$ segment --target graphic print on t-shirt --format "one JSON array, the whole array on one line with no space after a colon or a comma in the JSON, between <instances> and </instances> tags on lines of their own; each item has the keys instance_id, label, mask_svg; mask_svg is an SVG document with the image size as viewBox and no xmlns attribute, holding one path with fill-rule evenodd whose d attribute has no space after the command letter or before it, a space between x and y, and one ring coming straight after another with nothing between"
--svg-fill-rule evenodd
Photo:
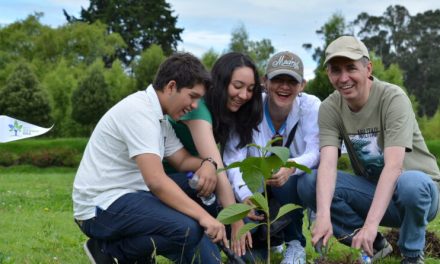
<instances>
[{"instance_id":1,"label":"graphic print on t-shirt","mask_svg":"<svg viewBox=\"0 0 440 264\"><path fill-rule=\"evenodd\" d=\"M371 180L377 181L384 166L384 157L383 152L380 148L377 142L377 129L364 129L359 131L358 130L359 134L355 135L350 135L349 137L355 151L355 154L363 165L367 174L367 178Z\"/></svg>"}]
</instances>

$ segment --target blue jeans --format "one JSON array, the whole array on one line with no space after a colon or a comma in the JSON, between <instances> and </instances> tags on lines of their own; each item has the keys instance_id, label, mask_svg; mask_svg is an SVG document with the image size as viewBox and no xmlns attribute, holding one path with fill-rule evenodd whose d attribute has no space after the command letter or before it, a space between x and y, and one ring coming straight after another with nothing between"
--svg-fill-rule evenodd
<instances>
[{"instance_id":1,"label":"blue jeans","mask_svg":"<svg viewBox=\"0 0 440 264\"><path fill-rule=\"evenodd\" d=\"M292 175L284 185L280 187L271 187L271 191L270 195L278 201L281 206L286 204L291 203L302 206L302 202L299 197L298 192L298 182L300 178L308 177L310 175L304 174L299 175ZM304 213L303 215L303 208L298 208L287 214L291 219L290 225L289 223L284 230L284 234L285 242L296 240L300 241L301 245L305 248L306 240L302 231Z\"/></svg>"},{"instance_id":2,"label":"blue jeans","mask_svg":"<svg viewBox=\"0 0 440 264\"><path fill-rule=\"evenodd\" d=\"M152 255L162 255L178 263L220 263L220 254L218 249L204 233L203 228L193 219L167 206L150 192L138 191L138 192L125 194L114 202L105 210L96 207L96 217L82 222L81 229L86 235L97 240L105 252L118 259L119 263L134 263L138 261L149 261Z\"/></svg>"},{"instance_id":3,"label":"blue jeans","mask_svg":"<svg viewBox=\"0 0 440 264\"><path fill-rule=\"evenodd\" d=\"M196 202L212 216L216 218L219 212L219 209L218 200L211 205L208 206L204 204L201 200L197 195L197 191L191 188L189 185L186 173L171 173L173 174L168 174L169 177L178 184L180 188L192 199Z\"/></svg>"},{"instance_id":4,"label":"blue jeans","mask_svg":"<svg viewBox=\"0 0 440 264\"><path fill-rule=\"evenodd\" d=\"M382 226L400 228L400 232L398 245L403 255L413 257L422 254L425 244L425 233L428 222L434 219L437 213L439 204L439 191L437 186L427 174L419 171L405 171L398 178L393 196L380 224ZM365 178L338 171L336 185L331 207L331 215L334 234L336 238L341 238L344 244L350 245L352 237L350 235L357 229L363 226L365 220L371 205L376 188L376 184L365 179ZM316 210L316 173L311 177L304 177L299 180L299 195L306 206Z\"/></svg>"}]
</instances>

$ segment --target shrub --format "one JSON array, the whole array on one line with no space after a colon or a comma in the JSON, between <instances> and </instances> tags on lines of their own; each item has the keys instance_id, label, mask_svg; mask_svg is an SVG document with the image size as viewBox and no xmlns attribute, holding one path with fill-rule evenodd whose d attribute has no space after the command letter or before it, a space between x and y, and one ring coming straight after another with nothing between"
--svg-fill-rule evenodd
<instances>
[{"instance_id":1,"label":"shrub","mask_svg":"<svg viewBox=\"0 0 440 264\"><path fill-rule=\"evenodd\" d=\"M74 151L70 149L64 149L54 148L56 149L51 149L38 151L26 152L21 155L19 160L19 164L28 164L33 165L39 167L64 166L70 167L74 167L79 165L80 155Z\"/></svg>"},{"instance_id":2,"label":"shrub","mask_svg":"<svg viewBox=\"0 0 440 264\"><path fill-rule=\"evenodd\" d=\"M338 160L338 170L347 171L352 171L350 160L348 156L349 155L343 154L345 155L341 155L341 156Z\"/></svg>"},{"instance_id":3,"label":"shrub","mask_svg":"<svg viewBox=\"0 0 440 264\"><path fill-rule=\"evenodd\" d=\"M10 166L14 165L18 163L18 157L16 154L8 152L0 152L0 166Z\"/></svg>"},{"instance_id":4,"label":"shrub","mask_svg":"<svg viewBox=\"0 0 440 264\"><path fill-rule=\"evenodd\" d=\"M46 126L51 124L50 112L51 112L49 101L46 94L40 86L39 82L29 65L25 63L20 63L16 68L12 74L9 77L4 88L0 89L0 113L2 114L11 116L20 120L35 124L41 126Z\"/></svg>"}]
</instances>

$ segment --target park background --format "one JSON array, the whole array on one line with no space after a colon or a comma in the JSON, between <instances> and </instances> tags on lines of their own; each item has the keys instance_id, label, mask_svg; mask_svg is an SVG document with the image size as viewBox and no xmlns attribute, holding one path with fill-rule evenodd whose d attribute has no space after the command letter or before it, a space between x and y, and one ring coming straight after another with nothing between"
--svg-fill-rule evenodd
<instances>
[{"instance_id":1,"label":"park background","mask_svg":"<svg viewBox=\"0 0 440 264\"><path fill-rule=\"evenodd\" d=\"M152 80L158 66L168 55L177 50L182 41L181 35L186 30L178 26L179 13L165 1L92 1L77 15L64 10L65 23L56 27L47 25L41 22L45 15L39 12L31 13L26 17L0 26L0 114L9 116L44 127L55 125L51 132L40 138L0 144L0 263L88 263L81 248L85 238L73 222L72 216L71 193L73 178L88 137L99 119L111 106L129 94L145 88ZM324 49L330 41L343 34L355 35L363 40L370 49L375 77L400 85L411 98L421 129L430 149L440 163L440 112L439 107L440 89L438 79L440 75L440 9L430 9L411 15L404 5L389 5L379 16L361 12L353 20L347 21L342 13L336 12L327 18L326 22L314 31L321 41L317 44L304 41L302 46L312 57L316 65L305 92L317 95L322 101L333 89L327 79L322 63ZM251 39L245 23L239 23L231 29L230 40L221 50L210 48L198 56L208 69L221 54L228 51L239 51L251 55L263 74L266 60L281 48L272 44L270 35L257 40ZM349 252L346 248L335 246L334 258L341 259ZM431 231L439 232L439 219L429 225ZM340 169L350 169L346 158L340 160ZM438 255L435 259L429 259L426 263L440 263ZM314 255L309 244L308 255ZM391 259L389 263L397 263L397 259Z\"/></svg>"}]
</instances>

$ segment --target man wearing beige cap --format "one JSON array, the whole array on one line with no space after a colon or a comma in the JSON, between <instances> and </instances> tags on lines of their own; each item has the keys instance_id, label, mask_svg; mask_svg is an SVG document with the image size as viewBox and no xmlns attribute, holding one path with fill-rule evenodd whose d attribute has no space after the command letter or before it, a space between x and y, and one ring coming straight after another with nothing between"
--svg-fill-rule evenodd
<instances>
[{"instance_id":1,"label":"man wearing beige cap","mask_svg":"<svg viewBox=\"0 0 440 264\"><path fill-rule=\"evenodd\" d=\"M401 229L398 244L403 257L402 264L424 263L425 232L427 223L435 218L438 210L439 200L438 182L440 178L440 173L434 156L429 152L419 129L409 98L401 88L395 85L381 81L372 76L372 66L367 48L362 42L351 36L342 36L331 43L327 48L325 62L329 79L336 91L322 102L319 112L320 148L321 157L316 180L311 176L298 183L305 188L300 193L300 197L306 205L316 209L316 221L312 233L312 243L317 245L321 240L325 246L333 233L343 243L362 250L364 257L370 256L375 260L391 253L392 248L378 231L378 226L396 227ZM342 140L345 144L355 175L337 170L337 162Z\"/></svg>"},{"instance_id":2,"label":"man wearing beige cap","mask_svg":"<svg viewBox=\"0 0 440 264\"><path fill-rule=\"evenodd\" d=\"M289 148L291 160L315 169L319 160L319 145L317 121L320 101L317 97L303 93L306 84L303 73L303 64L299 56L287 51L274 54L268 62L265 78L265 84L267 95L263 95L264 112L262 121L253 135L253 142L265 146L269 140L277 138L283 139L273 142ZM291 222L280 231L286 243L286 249L281 263L306 264L306 256L304 248L306 243L302 230L303 209L297 209L287 215L285 223ZM282 205L289 203L301 204L297 193L298 179L309 176L302 171L294 168L281 168L278 172L274 173L271 179L267 181L270 197ZM240 139L238 130L226 144L223 158L226 164L230 164L235 161L240 161L249 156L260 156L258 149L252 147L236 148ZM237 199L242 202L249 203L249 198L252 194L242 177L241 172L237 169L232 169L227 171ZM251 212L249 219L256 221L263 220Z\"/></svg>"}]
</instances>

